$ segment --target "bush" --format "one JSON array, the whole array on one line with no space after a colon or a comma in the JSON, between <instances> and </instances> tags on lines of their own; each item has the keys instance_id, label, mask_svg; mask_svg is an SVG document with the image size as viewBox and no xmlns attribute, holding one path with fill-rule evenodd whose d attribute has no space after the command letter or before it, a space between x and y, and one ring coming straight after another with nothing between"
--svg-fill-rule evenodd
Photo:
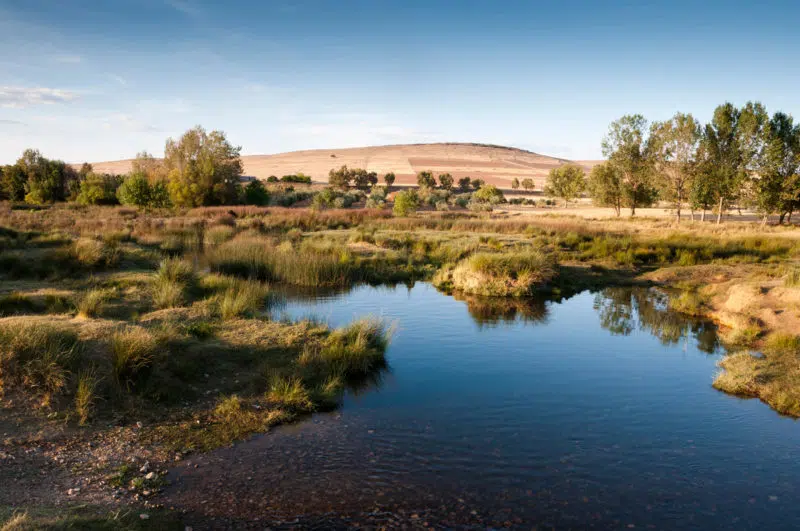
<instances>
[{"instance_id":1,"label":"bush","mask_svg":"<svg viewBox=\"0 0 800 531\"><path fill-rule=\"evenodd\" d=\"M84 294L77 303L78 314L82 317L88 318L100 316L105 302L109 300L112 294L111 290L101 289L91 289Z\"/></svg>"},{"instance_id":2,"label":"bush","mask_svg":"<svg viewBox=\"0 0 800 531\"><path fill-rule=\"evenodd\" d=\"M472 197L473 201L494 205L506 201L503 194L495 185L483 185L477 191L473 193Z\"/></svg>"},{"instance_id":3,"label":"bush","mask_svg":"<svg viewBox=\"0 0 800 531\"><path fill-rule=\"evenodd\" d=\"M394 200L393 212L395 216L401 217L405 217L415 213L419 206L419 198L417 192L414 190L404 190L397 193Z\"/></svg>"},{"instance_id":4,"label":"bush","mask_svg":"<svg viewBox=\"0 0 800 531\"><path fill-rule=\"evenodd\" d=\"M244 203L248 205L252 205L265 206L269 204L270 200L270 193L259 179L255 179L244 187Z\"/></svg>"},{"instance_id":5,"label":"bush","mask_svg":"<svg viewBox=\"0 0 800 531\"><path fill-rule=\"evenodd\" d=\"M235 281L222 295L218 302L219 313L222 318L226 320L246 316L255 313L260 310L265 310L269 307L265 302L269 292L266 286L262 283L251 281Z\"/></svg>"}]
</instances>

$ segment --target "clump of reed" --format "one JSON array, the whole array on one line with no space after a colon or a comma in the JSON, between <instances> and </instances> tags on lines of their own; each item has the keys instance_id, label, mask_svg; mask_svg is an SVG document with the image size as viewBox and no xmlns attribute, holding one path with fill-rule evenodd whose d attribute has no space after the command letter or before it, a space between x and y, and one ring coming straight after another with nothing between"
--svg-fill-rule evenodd
<instances>
[{"instance_id":1,"label":"clump of reed","mask_svg":"<svg viewBox=\"0 0 800 531\"><path fill-rule=\"evenodd\" d=\"M453 289L474 295L508 297L521 297L528 296L547 288L548 284L557 277L558 271L556 260L552 255L536 250L523 250L514 252L498 253L480 253L474 254L458 263L453 269L449 279ZM443 283L441 277L438 282Z\"/></svg>"},{"instance_id":2,"label":"clump of reed","mask_svg":"<svg viewBox=\"0 0 800 531\"><path fill-rule=\"evenodd\" d=\"M115 332L110 341L112 369L112 376L119 389L129 391L139 382L141 377L149 370L153 363L157 347L156 337L146 329L139 327L129 326Z\"/></svg>"},{"instance_id":3,"label":"clump of reed","mask_svg":"<svg viewBox=\"0 0 800 531\"><path fill-rule=\"evenodd\" d=\"M298 360L300 364L305 366L320 364L325 366L327 374L347 378L362 377L386 365L385 352L393 334L394 327L385 320L373 317L365 317L357 320L343 327L334 330L318 345L308 345Z\"/></svg>"},{"instance_id":4,"label":"clump of reed","mask_svg":"<svg viewBox=\"0 0 800 531\"><path fill-rule=\"evenodd\" d=\"M233 319L255 314L261 311L266 311L270 308L272 299L268 288L265 284L255 281L233 280L230 285L218 298L218 312L221 318L225 320Z\"/></svg>"},{"instance_id":5,"label":"clump of reed","mask_svg":"<svg viewBox=\"0 0 800 531\"><path fill-rule=\"evenodd\" d=\"M114 291L110 289L95 288L87 291L79 297L76 306L80 317L88 318L97 317L102 314L105 304L109 299L113 297Z\"/></svg>"},{"instance_id":6,"label":"clump of reed","mask_svg":"<svg viewBox=\"0 0 800 531\"><path fill-rule=\"evenodd\" d=\"M78 365L82 353L77 335L68 328L50 323L37 321L33 322L8 322L0 324L0 391L7 386L19 385L27 391L39 397L43 405L49 406L54 396L66 390L71 371Z\"/></svg>"},{"instance_id":7,"label":"clump of reed","mask_svg":"<svg viewBox=\"0 0 800 531\"><path fill-rule=\"evenodd\" d=\"M290 244L275 246L266 241L258 239L236 239L220 246L208 255L210 270L226 274L269 281L278 281L300 286L319 287L336 287L348 285L359 278L360 274L349 251L343 247L315 247L311 245L303 245L297 248Z\"/></svg>"},{"instance_id":8,"label":"clump of reed","mask_svg":"<svg viewBox=\"0 0 800 531\"><path fill-rule=\"evenodd\" d=\"M160 265L152 284L152 298L154 306L159 309L171 308L183 306L188 300L191 290L196 286L196 275L192 264L185 260L177 258L168 258L161 261Z\"/></svg>"}]
</instances>

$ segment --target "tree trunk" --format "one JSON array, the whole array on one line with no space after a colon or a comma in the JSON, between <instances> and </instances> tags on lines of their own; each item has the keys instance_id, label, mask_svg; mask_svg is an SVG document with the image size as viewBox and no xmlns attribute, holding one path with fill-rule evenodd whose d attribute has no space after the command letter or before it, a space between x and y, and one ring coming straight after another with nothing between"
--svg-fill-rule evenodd
<instances>
[{"instance_id":1,"label":"tree trunk","mask_svg":"<svg viewBox=\"0 0 800 531\"><path fill-rule=\"evenodd\" d=\"M721 224L723 208L724 201L723 198L720 198L718 206L718 211L716 223L717 225Z\"/></svg>"},{"instance_id":2,"label":"tree trunk","mask_svg":"<svg viewBox=\"0 0 800 531\"><path fill-rule=\"evenodd\" d=\"M631 217L635 216L635 212L636 208L635 203L633 203L630 208L631 212Z\"/></svg>"},{"instance_id":3,"label":"tree trunk","mask_svg":"<svg viewBox=\"0 0 800 531\"><path fill-rule=\"evenodd\" d=\"M691 210L690 208L690 219L693 223L694 221L694 217L695 215L693 207Z\"/></svg>"},{"instance_id":4,"label":"tree trunk","mask_svg":"<svg viewBox=\"0 0 800 531\"><path fill-rule=\"evenodd\" d=\"M790 209L788 213L787 224L791 225L791 221L793 210Z\"/></svg>"},{"instance_id":5,"label":"tree trunk","mask_svg":"<svg viewBox=\"0 0 800 531\"><path fill-rule=\"evenodd\" d=\"M700 221L703 222L705 221L706 214L706 210L707 209L703 208Z\"/></svg>"},{"instance_id":6,"label":"tree trunk","mask_svg":"<svg viewBox=\"0 0 800 531\"><path fill-rule=\"evenodd\" d=\"M762 228L766 226L768 221L768 214L765 214L763 217L762 222L761 224Z\"/></svg>"},{"instance_id":7,"label":"tree trunk","mask_svg":"<svg viewBox=\"0 0 800 531\"><path fill-rule=\"evenodd\" d=\"M681 219L681 209L680 204L678 204L676 210L676 218L678 223L680 223Z\"/></svg>"},{"instance_id":8,"label":"tree trunk","mask_svg":"<svg viewBox=\"0 0 800 531\"><path fill-rule=\"evenodd\" d=\"M784 212L780 214L778 223L779 225L783 225L784 224L784 220L786 216L787 212Z\"/></svg>"}]
</instances>

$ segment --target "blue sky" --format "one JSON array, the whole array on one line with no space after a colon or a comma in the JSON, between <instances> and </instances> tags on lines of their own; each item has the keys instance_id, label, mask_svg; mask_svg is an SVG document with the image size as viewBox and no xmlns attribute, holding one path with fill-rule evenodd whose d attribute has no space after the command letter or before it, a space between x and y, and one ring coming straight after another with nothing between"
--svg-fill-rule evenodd
<instances>
[{"instance_id":1,"label":"blue sky","mask_svg":"<svg viewBox=\"0 0 800 531\"><path fill-rule=\"evenodd\" d=\"M600 141L610 121L626 113L641 113L650 119L666 119L679 109L707 121L716 105L727 100L739 104L751 99L763 101L770 111L800 112L800 30L800 2L608 1L324 0L0 0L0 163L13 162L26 147L37 147L48 157L70 161L128 159L143 149L161 155L165 139L198 124L222 131L248 155L296 150L415 142L464 141L509 145L568 158L600 158Z\"/></svg>"}]
</instances>

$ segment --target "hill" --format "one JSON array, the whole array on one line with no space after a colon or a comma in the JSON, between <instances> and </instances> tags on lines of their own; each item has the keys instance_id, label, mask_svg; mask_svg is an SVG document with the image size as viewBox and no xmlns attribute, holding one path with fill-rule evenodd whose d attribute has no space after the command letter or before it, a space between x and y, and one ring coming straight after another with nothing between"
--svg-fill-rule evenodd
<instances>
[{"instance_id":1,"label":"hill","mask_svg":"<svg viewBox=\"0 0 800 531\"><path fill-rule=\"evenodd\" d=\"M397 177L397 184L416 184L416 174L421 171L430 170L436 175L449 172L457 179L465 176L481 179L504 188L509 188L513 178L532 178L540 191L550 170L571 161L539 154L516 148L479 144L455 143L436 143L381 146L354 148L297 151L270 155L243 155L244 174L264 179L272 175L279 176L301 172L311 176L315 181L326 182L329 170L344 165L375 171L382 177L385 173L394 172ZM130 171L131 160L118 161L92 163L96 171L119 174ZM597 161L578 161L588 171Z\"/></svg>"}]
</instances>

